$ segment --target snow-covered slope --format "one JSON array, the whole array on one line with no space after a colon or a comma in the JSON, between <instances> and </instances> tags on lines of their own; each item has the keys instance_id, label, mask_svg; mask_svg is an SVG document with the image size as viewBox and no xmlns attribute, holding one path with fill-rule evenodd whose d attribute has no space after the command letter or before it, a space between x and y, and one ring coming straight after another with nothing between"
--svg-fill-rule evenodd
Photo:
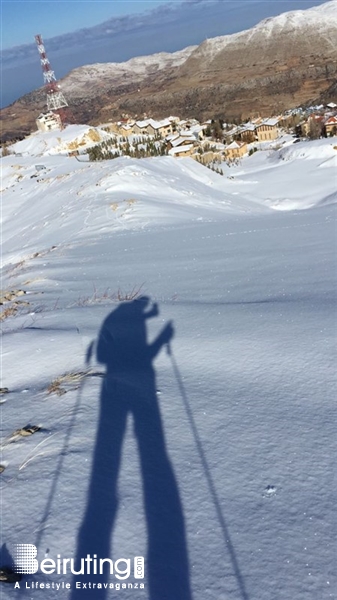
<instances>
[{"instance_id":1,"label":"snow-covered slope","mask_svg":"<svg viewBox=\"0 0 337 600\"><path fill-rule=\"evenodd\" d=\"M331 44L331 50L333 51L337 43L337 0L332 0L326 3L310 9L286 12L274 17L270 17L261 21L253 28L229 35L216 37L208 39L195 49L191 56L192 59L198 57L211 60L220 52L230 46L256 44L263 43L263 40L274 39L279 39L279 35L287 35L289 39L294 38L298 34L302 36L307 32L310 36L310 31L314 32L315 37L321 36L322 40L328 39Z\"/></svg>"},{"instance_id":2,"label":"snow-covered slope","mask_svg":"<svg viewBox=\"0 0 337 600\"><path fill-rule=\"evenodd\" d=\"M96 85L102 90L106 85L109 89L113 85L117 86L119 85L134 84L142 81L150 76L156 77L160 71L164 72L172 68L177 67L184 63L191 53L195 50L196 46L191 46L179 51L172 53L163 52L147 56L143 56L135 57L125 62L119 63L99 63L77 68L70 72L62 81L62 87L66 94L70 94L73 99L78 95L82 96L84 91L87 97L97 94ZM90 80L91 87L87 87Z\"/></svg>"},{"instance_id":3,"label":"snow-covered slope","mask_svg":"<svg viewBox=\"0 0 337 600\"><path fill-rule=\"evenodd\" d=\"M102 129L85 125L70 125L61 132L59 129L46 132L35 132L13 145L13 149L15 153L30 157L34 156L38 157L52 155L58 155L62 154L66 155L70 152L75 150L82 151L98 143L110 138L111 136Z\"/></svg>"},{"instance_id":4,"label":"snow-covered slope","mask_svg":"<svg viewBox=\"0 0 337 600\"><path fill-rule=\"evenodd\" d=\"M116 85L140 82L150 75L154 77L160 72L182 66L184 71L184 65L186 61L186 73L190 69L191 61L201 61L200 69L203 61L211 62L220 53L228 47L234 50L236 46L242 47L262 45L269 40L280 40L280 36L286 36L290 40L295 39L296 35L303 37L308 36L307 42L309 53L313 38L319 38L331 45L331 52L334 52L337 44L337 0L331 0L326 3L310 9L286 12L274 17L265 19L252 28L235 34L220 36L208 39L198 46L191 46L173 53L160 53L148 56L135 57L124 63L110 63L89 65L73 70L62 82L64 91L73 97L82 95L85 90L87 97L95 92L88 88L88 81L99 82L100 87L106 85L110 88L112 83Z\"/></svg>"},{"instance_id":5,"label":"snow-covered slope","mask_svg":"<svg viewBox=\"0 0 337 600\"><path fill-rule=\"evenodd\" d=\"M1 599L98 600L330 600L336 596L333 472L337 450L333 413L336 393L335 247L336 217L335 152L330 139L293 145L276 152L257 152L220 176L189 159L160 158L137 160L122 158L100 163L84 163L62 156L8 156L3 159L2 244L3 332L2 391L2 545L0 566L7 564L17 544L36 544L39 559L84 558L94 542L99 559L145 556L145 579L127 578L133 588L120 589L115 570L104 589L96 586L107 578L91 574L95 589L75 589L81 575L57 573L25 575L16 590L13 584L0 582ZM151 368L144 328L151 343L162 330L159 346L171 337L171 355L163 346ZM104 322L100 346L90 344L97 340ZM140 294L149 296L148 304L140 302Z\"/></svg>"}]
</instances>

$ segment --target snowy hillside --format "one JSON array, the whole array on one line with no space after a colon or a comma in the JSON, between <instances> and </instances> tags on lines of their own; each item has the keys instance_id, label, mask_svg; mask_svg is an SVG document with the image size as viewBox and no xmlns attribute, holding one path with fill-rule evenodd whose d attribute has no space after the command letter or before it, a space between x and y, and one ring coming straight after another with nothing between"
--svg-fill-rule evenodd
<instances>
[{"instance_id":1,"label":"snowy hillside","mask_svg":"<svg viewBox=\"0 0 337 600\"><path fill-rule=\"evenodd\" d=\"M124 84L128 82L141 82L148 76L155 76L158 72L181 66L187 61L188 71L190 67L189 59L201 61L205 60L210 61L228 46L233 47L244 45L255 44L264 39L277 38L280 34L293 37L297 32L303 36L305 31L310 38L310 33L320 34L322 39L328 39L332 50L336 44L337 26L337 0L331 0L326 3L310 9L286 12L263 20L249 30L245 30L238 33L206 39L200 46L190 46L174 53L160 53L148 56L135 57L124 63L112 63L88 65L74 70L62 81L64 92L74 97L82 94L84 89L87 96L94 94L96 90L88 88L88 82L99 81L101 86L106 84L109 88L113 80L115 85ZM308 41L308 47L310 50L310 39Z\"/></svg>"},{"instance_id":2,"label":"snowy hillside","mask_svg":"<svg viewBox=\"0 0 337 600\"><path fill-rule=\"evenodd\" d=\"M330 1L318 6L305 10L299 10L287 12L277 16L268 18L260 22L255 28L262 30L269 35L273 35L280 29L286 30L290 31L294 29L303 29L311 27L324 31L329 30L332 26L337 27L337 0L330 0Z\"/></svg>"},{"instance_id":3,"label":"snowy hillside","mask_svg":"<svg viewBox=\"0 0 337 600\"><path fill-rule=\"evenodd\" d=\"M46 132L37 131L12 146L15 153L23 156L38 157L52 155L63 155L67 156L69 152L77 150L83 151L98 143L110 138L111 136L102 129L85 125L70 125L62 131L57 129Z\"/></svg>"},{"instance_id":4,"label":"snowy hillside","mask_svg":"<svg viewBox=\"0 0 337 600\"><path fill-rule=\"evenodd\" d=\"M315 32L315 36L319 31L324 39L331 36L332 49L336 42L337 20L337 0L330 0L329 2L310 9L286 12L274 17L270 17L263 20L249 30L245 30L231 35L219 36L207 40L197 47L192 54L192 58L203 57L212 60L220 52L228 46L234 46L243 44L255 43L259 40L267 39L283 34L293 37L297 31L303 33L311 30Z\"/></svg>"},{"instance_id":5,"label":"snowy hillside","mask_svg":"<svg viewBox=\"0 0 337 600\"><path fill-rule=\"evenodd\" d=\"M74 559L76 565L89 554L114 560L145 556L145 579L118 579L118 566L111 575L71 576L69 562L65 573L24 575L19 586L0 582L0 599L97 600L329 600L336 597L333 472L336 448L334 405L336 393L336 147L331 139L289 145L279 150L254 153L235 167L223 166L223 177L190 159L163 157L138 160L126 158L92 163L63 156L65 145L82 132L68 129L54 137L37 134L12 147L17 154L2 158L2 322L3 352L1 393L2 411L2 567L15 555L15 544L36 544L39 560ZM82 583L95 583L95 589L82 588Z\"/></svg>"},{"instance_id":6,"label":"snowy hillside","mask_svg":"<svg viewBox=\"0 0 337 600\"><path fill-rule=\"evenodd\" d=\"M85 91L87 96L94 95L98 92L93 85L88 87L88 82L98 81L100 87L106 85L110 88L112 83L115 85L119 84L124 85L129 82L140 82L149 76L158 74L159 71L163 71L179 66L184 63L197 46L191 46L179 51L171 53L165 52L157 53L152 55L135 57L125 62L119 63L100 63L89 65L72 70L62 81L62 86L65 92L73 97L80 95Z\"/></svg>"}]
</instances>

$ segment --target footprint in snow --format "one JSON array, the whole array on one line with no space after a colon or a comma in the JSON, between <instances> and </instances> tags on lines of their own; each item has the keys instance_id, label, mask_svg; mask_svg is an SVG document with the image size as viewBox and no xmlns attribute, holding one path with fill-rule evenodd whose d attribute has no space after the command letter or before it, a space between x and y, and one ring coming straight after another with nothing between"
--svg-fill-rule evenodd
<instances>
[{"instance_id":1,"label":"footprint in snow","mask_svg":"<svg viewBox=\"0 0 337 600\"><path fill-rule=\"evenodd\" d=\"M274 495L275 495L276 491L276 487L274 486L268 485L265 489L263 495L263 497L268 498L266 497L270 497Z\"/></svg>"}]
</instances>

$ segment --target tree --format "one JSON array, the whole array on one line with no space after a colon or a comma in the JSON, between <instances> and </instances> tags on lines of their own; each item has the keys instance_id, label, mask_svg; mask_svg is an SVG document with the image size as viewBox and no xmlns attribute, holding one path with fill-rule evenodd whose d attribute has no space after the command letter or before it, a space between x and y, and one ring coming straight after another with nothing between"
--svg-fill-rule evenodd
<instances>
[{"instance_id":1,"label":"tree","mask_svg":"<svg viewBox=\"0 0 337 600\"><path fill-rule=\"evenodd\" d=\"M316 139L320 138L322 131L321 123L313 118L310 119L308 137L313 140Z\"/></svg>"},{"instance_id":2,"label":"tree","mask_svg":"<svg viewBox=\"0 0 337 600\"><path fill-rule=\"evenodd\" d=\"M212 120L211 127L210 126L211 131L211 135L213 139L221 141L223 138L223 129L220 121L218 120Z\"/></svg>"}]
</instances>

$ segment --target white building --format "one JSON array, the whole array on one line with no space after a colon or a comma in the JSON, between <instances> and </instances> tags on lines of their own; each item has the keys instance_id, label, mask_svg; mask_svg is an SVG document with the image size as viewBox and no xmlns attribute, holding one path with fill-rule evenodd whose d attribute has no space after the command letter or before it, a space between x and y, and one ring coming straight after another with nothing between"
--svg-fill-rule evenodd
<instances>
[{"instance_id":1,"label":"white building","mask_svg":"<svg viewBox=\"0 0 337 600\"><path fill-rule=\"evenodd\" d=\"M51 112L46 113L41 113L36 120L36 124L39 131L43 131L44 132L52 130L61 129L62 125L60 117L57 113Z\"/></svg>"}]
</instances>

